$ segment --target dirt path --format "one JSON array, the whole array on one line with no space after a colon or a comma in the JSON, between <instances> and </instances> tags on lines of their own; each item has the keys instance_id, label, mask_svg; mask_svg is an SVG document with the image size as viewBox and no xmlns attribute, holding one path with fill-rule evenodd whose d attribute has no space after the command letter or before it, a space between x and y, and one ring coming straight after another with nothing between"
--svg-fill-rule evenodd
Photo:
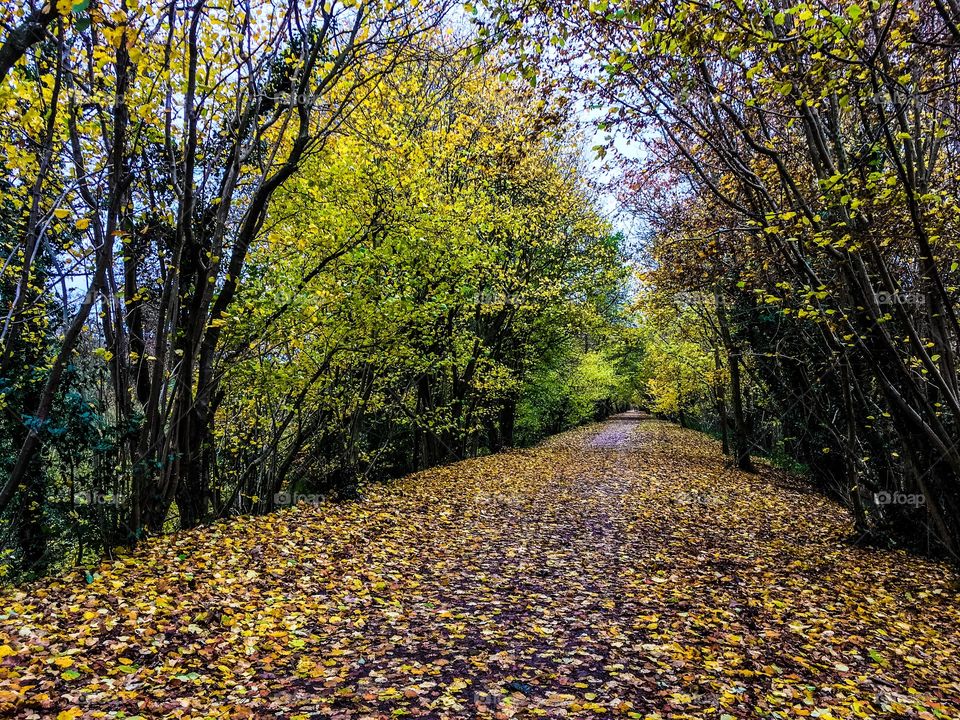
<instances>
[{"instance_id":1,"label":"dirt path","mask_svg":"<svg viewBox=\"0 0 960 720\"><path fill-rule=\"evenodd\" d=\"M264 518L249 518L152 542L135 555L101 567L90 585L73 576L5 593L0 621L0 711L24 717L141 717L446 718L496 717L771 718L960 718L960 614L954 581L945 566L896 553L851 548L843 541L849 526L844 511L771 470L751 477L725 468L714 443L692 432L636 416L625 416L556 437L539 448L473 460L407 477L350 505L302 506Z\"/></svg>"}]
</instances>

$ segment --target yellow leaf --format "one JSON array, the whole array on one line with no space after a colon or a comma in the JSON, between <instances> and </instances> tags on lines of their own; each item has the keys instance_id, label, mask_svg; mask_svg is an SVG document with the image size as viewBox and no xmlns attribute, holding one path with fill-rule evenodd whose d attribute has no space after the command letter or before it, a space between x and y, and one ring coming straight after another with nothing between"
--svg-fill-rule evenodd
<instances>
[{"instance_id":1,"label":"yellow leaf","mask_svg":"<svg viewBox=\"0 0 960 720\"><path fill-rule=\"evenodd\" d=\"M450 684L448 688L449 692L456 692L464 689L468 686L468 682L462 678L455 678Z\"/></svg>"}]
</instances>

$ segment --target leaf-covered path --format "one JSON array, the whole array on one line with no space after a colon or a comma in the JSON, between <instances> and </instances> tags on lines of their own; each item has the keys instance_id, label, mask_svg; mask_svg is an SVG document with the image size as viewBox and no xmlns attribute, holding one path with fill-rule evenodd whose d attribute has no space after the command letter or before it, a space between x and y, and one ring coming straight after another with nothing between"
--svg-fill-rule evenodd
<instances>
[{"instance_id":1,"label":"leaf-covered path","mask_svg":"<svg viewBox=\"0 0 960 720\"><path fill-rule=\"evenodd\" d=\"M843 542L849 527L845 512L772 469L751 477L725 468L715 443L691 432L634 415L559 436L535 449L476 459L418 474L375 490L361 503L297 508L156 540L132 556L102 565L88 586L76 574L5 593L0 628L0 713L31 717L263 717L346 718L431 717L847 718L960 718L960 614L953 576L944 566L898 553L854 548Z\"/></svg>"}]
</instances>

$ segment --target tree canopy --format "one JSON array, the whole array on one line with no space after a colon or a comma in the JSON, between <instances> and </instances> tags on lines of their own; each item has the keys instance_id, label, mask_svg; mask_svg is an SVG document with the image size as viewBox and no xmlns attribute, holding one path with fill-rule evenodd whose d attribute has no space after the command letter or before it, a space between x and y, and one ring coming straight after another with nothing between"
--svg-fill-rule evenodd
<instances>
[{"instance_id":1,"label":"tree canopy","mask_svg":"<svg viewBox=\"0 0 960 720\"><path fill-rule=\"evenodd\" d=\"M0 364L4 474L0 495L10 571L41 569L64 543L83 555L237 513L270 511L285 492L354 494L365 482L521 444L634 403L716 434L738 468L751 470L760 456L808 469L817 483L849 506L862 536L922 539L956 555L960 539L957 247L957 9L949 2L730 3L491 0L481 3L198 3L189 7L111 0L38 6L9 3L0 52L3 271ZM611 199L640 228L634 249L609 211ZM923 508L886 503L896 492L923 497Z\"/></svg>"},{"instance_id":2,"label":"tree canopy","mask_svg":"<svg viewBox=\"0 0 960 720\"><path fill-rule=\"evenodd\" d=\"M749 467L749 453L784 454L814 469L814 476L852 508L858 530L868 536L911 525L918 540L930 535L955 556L960 542L958 342L957 156L958 7L952 1L785 3L764 0L723 3L669 2L485 2L485 34L489 45L505 40L512 48L517 74L588 97L606 133L631 140L643 149L612 160L622 171L621 199L645 224L649 237L643 282L657 306L673 305L676 312L649 316L664 347L697 323L694 344L669 352L670 364L654 361L650 383L656 406L681 412L673 396L689 368L688 401L699 405L702 422L716 429L735 428L733 446L741 467ZM721 355L715 368L729 376L729 403L718 403L705 373L692 371L715 350ZM885 499L898 492L922 496L926 507L891 506ZM622 147L608 137L596 149L614 159Z\"/></svg>"},{"instance_id":3,"label":"tree canopy","mask_svg":"<svg viewBox=\"0 0 960 720\"><path fill-rule=\"evenodd\" d=\"M3 211L2 439L5 476L0 486L8 572L33 572L66 558L65 547L77 560L155 534L239 513L270 511L295 494L354 493L363 482L499 449L591 418L628 402L627 380L615 374L608 331L626 311L622 241L599 210L575 118L558 99L502 77L497 56L476 62L472 33L451 30L447 3L199 3L189 6L121 2L58 3L55 13L11 3L0 99L5 109L0 155L5 168ZM585 379L546 390L548 368L580 373Z\"/></svg>"}]
</instances>

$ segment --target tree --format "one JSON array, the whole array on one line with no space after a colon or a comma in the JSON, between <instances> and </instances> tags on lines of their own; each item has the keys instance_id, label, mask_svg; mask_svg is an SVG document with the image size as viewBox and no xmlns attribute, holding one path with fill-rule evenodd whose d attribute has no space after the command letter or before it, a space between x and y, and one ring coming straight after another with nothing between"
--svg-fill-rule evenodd
<instances>
[{"instance_id":1,"label":"tree","mask_svg":"<svg viewBox=\"0 0 960 720\"><path fill-rule=\"evenodd\" d=\"M842 494L856 514L858 527L878 528L899 518L930 523L943 548L956 554L960 540L960 457L954 444L960 417L957 392L956 248L946 240L957 223L954 117L957 97L956 11L945 3L841 4L830 9L816 4L756 2L704 5L685 3L490 3L489 39L509 37L516 46L524 74L542 73L590 95L609 110L600 125L625 133L648 146L648 161L628 170L635 205L681 261L666 273L685 276L690 290L712 286L743 319L742 335L787 423L803 418L787 435L817 434L829 444L802 448L812 462L814 452L839 457ZM876 504L884 489L919 493L927 500L923 512Z\"/></svg>"},{"instance_id":2,"label":"tree","mask_svg":"<svg viewBox=\"0 0 960 720\"><path fill-rule=\"evenodd\" d=\"M503 80L495 59L475 64L467 38L441 30L447 4L321 4L136 5L119 2L77 4L12 67L1 99L25 121L0 126L4 161L11 177L3 229L7 252L2 289L5 315L0 360L8 407L2 428L8 475L0 488L0 504L21 569L42 552L42 538L70 542L80 556L233 513L270 511L289 492L356 494L358 483L511 446L518 402L549 336L576 348L571 366L605 379L610 398L586 382L572 388L561 426L617 407L605 331L622 307L621 242L598 212L568 108L522 85Z\"/></svg>"}]
</instances>

